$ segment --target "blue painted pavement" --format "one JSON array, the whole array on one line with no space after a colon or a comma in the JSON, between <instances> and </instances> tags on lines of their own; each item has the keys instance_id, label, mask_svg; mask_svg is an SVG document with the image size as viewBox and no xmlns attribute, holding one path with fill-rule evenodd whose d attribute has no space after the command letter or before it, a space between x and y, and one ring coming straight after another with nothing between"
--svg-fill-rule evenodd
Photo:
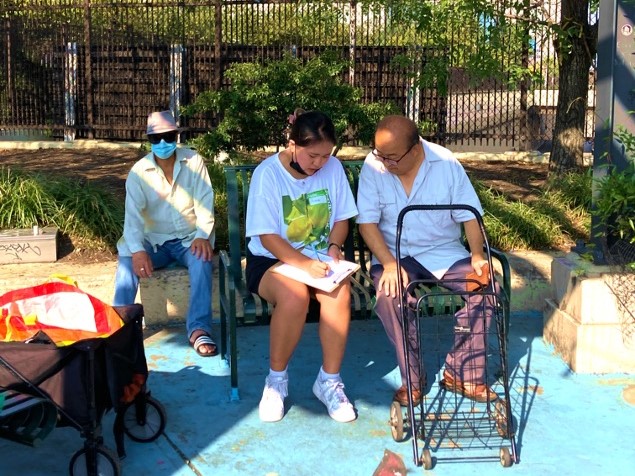
<instances>
[{"instance_id":1,"label":"blue painted pavement","mask_svg":"<svg viewBox=\"0 0 635 476\"><path fill-rule=\"evenodd\" d=\"M411 440L394 442L388 421L391 396L399 385L394 356L378 320L353 321L342 375L349 395L360 414L355 423L341 424L331 420L322 404L312 394L311 388L321 362L316 324L308 324L289 369L289 394L285 418L279 423L260 423L257 409L268 366L268 327L239 328L240 402L231 402L228 371L219 358L201 358L187 345L182 327L163 329L145 339L146 353L151 372L148 384L152 393L166 408L168 416L167 432L153 443L126 442L127 458L122 461L123 475L253 475L258 476L347 475L371 476L386 448L402 456L410 475L426 473L414 464ZM635 462L635 407L624 397L635 392L635 376L622 374L600 375L575 375L542 339L542 316L539 312L513 313L509 339L510 391L520 463L504 469L498 462L498 449L482 451L491 458L480 461L464 460L465 450L442 447L431 455L439 459L429 475L590 475L619 476L633 473ZM69 459L83 443L76 429L57 427L36 449L0 439L0 475L67 475ZM111 428L113 417L109 413L103 420L105 443L114 449Z\"/></svg>"}]
</instances>

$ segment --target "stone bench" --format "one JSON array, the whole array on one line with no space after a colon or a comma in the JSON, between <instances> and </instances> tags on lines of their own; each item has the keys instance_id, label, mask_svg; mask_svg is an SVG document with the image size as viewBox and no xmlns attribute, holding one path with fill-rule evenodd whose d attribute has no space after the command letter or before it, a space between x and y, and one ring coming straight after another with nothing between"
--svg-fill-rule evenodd
<instances>
[{"instance_id":1,"label":"stone bench","mask_svg":"<svg viewBox=\"0 0 635 476\"><path fill-rule=\"evenodd\" d=\"M189 276L186 268L176 265L154 271L150 279L141 279L137 301L143 304L145 313L145 326L157 326L173 324L177 322L184 322L189 302ZM217 315L219 311L218 268L218 256L213 261L212 312Z\"/></svg>"}]
</instances>

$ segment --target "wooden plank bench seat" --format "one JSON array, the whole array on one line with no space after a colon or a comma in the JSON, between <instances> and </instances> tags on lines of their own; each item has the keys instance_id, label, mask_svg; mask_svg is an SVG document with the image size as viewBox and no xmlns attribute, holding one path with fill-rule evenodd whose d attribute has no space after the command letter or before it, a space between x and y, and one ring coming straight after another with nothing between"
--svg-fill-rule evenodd
<instances>
[{"instance_id":1,"label":"wooden plank bench seat","mask_svg":"<svg viewBox=\"0 0 635 476\"><path fill-rule=\"evenodd\" d=\"M221 250L218 268L219 279L220 327L220 355L229 362L231 377L231 400L238 400L238 355L237 326L269 324L272 308L267 302L247 290L245 275L245 259L248 242L245 238L245 215L251 177L256 164L224 166L226 185L228 221L227 225L229 250ZM344 248L344 255L347 260L358 262L362 268L352 277L351 300L351 319L366 319L372 317L374 312L374 286L369 273L371 262L371 256L352 219ZM510 268L506 258L502 253L492 249L492 257L497 262L502 274L502 286L508 297L511 287ZM462 300L456 296L437 297L434 312L453 313L464 305ZM358 182L363 161L342 161L355 198L357 196ZM319 304L312 299L306 320L316 320L319 315Z\"/></svg>"}]
</instances>

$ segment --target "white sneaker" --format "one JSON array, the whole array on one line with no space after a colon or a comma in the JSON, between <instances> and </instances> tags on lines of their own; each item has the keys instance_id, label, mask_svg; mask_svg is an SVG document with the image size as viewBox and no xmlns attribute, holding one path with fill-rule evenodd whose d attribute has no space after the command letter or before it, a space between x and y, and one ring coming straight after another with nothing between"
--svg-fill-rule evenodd
<instances>
[{"instance_id":1,"label":"white sneaker","mask_svg":"<svg viewBox=\"0 0 635 476\"><path fill-rule=\"evenodd\" d=\"M356 414L353 406L348 399L344 392L344 385L341 379L333 379L321 380L319 374L313 386L313 392L318 399L327 407L330 417L339 422L349 422L356 419Z\"/></svg>"},{"instance_id":2,"label":"white sneaker","mask_svg":"<svg viewBox=\"0 0 635 476\"><path fill-rule=\"evenodd\" d=\"M262 397L259 406L259 414L261 421L268 422L275 422L281 420L284 415L284 399L288 394L288 377L278 379L274 379L267 375Z\"/></svg>"}]
</instances>

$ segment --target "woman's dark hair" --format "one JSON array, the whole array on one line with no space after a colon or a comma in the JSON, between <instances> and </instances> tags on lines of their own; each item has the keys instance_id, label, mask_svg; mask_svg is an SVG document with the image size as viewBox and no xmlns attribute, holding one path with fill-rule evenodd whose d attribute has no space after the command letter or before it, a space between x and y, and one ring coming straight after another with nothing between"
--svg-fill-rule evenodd
<instances>
[{"instance_id":1,"label":"woman's dark hair","mask_svg":"<svg viewBox=\"0 0 635 476\"><path fill-rule=\"evenodd\" d=\"M331 119L323 113L318 111L311 111L305 112L299 108L294 111L295 119L290 129L289 139L294 141L298 146L305 147L318 142L327 141L335 144L337 143L334 125Z\"/></svg>"}]
</instances>

